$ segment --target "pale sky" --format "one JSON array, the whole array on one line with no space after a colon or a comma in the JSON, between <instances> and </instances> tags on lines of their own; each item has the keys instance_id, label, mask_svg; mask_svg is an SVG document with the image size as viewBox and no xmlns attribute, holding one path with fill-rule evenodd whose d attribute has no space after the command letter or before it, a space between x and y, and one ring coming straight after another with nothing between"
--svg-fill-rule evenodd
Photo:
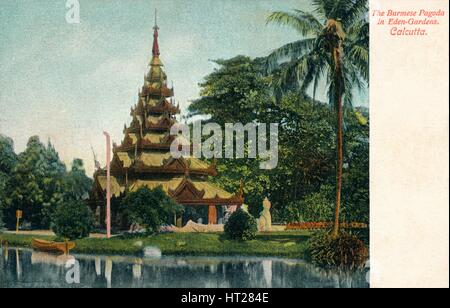
<instances>
[{"instance_id":1,"label":"pale sky","mask_svg":"<svg viewBox=\"0 0 450 308\"><path fill-rule=\"evenodd\" d=\"M63 160L68 166L74 157L84 159L90 177L94 171L91 143L99 157L99 161L104 164L105 148L103 130L110 131L113 140L119 144L123 137L123 126L132 119L129 115L131 106L136 103L138 90L143 85L143 78L150 60L155 7L158 11L161 56L168 78L174 82L176 99L184 110L192 99L198 98L198 83L215 68L210 59L229 58L241 54L253 57L266 55L281 45L301 38L296 32L288 28L274 25L266 26L265 19L271 11L298 9L310 10L309 1L293 0L80 0L81 24L67 24L65 17L66 13L65 0L1 0L0 6L0 133L14 139L16 152L23 151L29 136L38 135L44 143L50 138ZM363 94L358 105L367 105L367 94ZM324 99L325 92L317 96Z\"/></svg>"}]
</instances>

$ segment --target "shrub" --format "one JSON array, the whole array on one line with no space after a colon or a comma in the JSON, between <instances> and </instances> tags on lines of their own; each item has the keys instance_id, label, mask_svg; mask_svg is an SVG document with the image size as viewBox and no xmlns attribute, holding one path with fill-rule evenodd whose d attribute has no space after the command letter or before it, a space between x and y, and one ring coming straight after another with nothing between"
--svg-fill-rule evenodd
<instances>
[{"instance_id":1,"label":"shrub","mask_svg":"<svg viewBox=\"0 0 450 308\"><path fill-rule=\"evenodd\" d=\"M313 263L314 264L321 267L341 267L347 269L357 268L363 266L368 256L368 250L363 242L357 236L342 232L337 237L333 237L329 232L319 232L308 241L310 257Z\"/></svg>"},{"instance_id":2,"label":"shrub","mask_svg":"<svg viewBox=\"0 0 450 308\"><path fill-rule=\"evenodd\" d=\"M246 212L241 209L239 209L232 214L229 218L224 227L225 235L229 238L235 240L240 240L244 241L253 239L256 237L257 229L257 225L256 220L253 216Z\"/></svg>"},{"instance_id":3,"label":"shrub","mask_svg":"<svg viewBox=\"0 0 450 308\"><path fill-rule=\"evenodd\" d=\"M162 225L171 223L174 219L174 215L179 214L183 212L183 208L174 201L159 187L152 190L145 187L143 187L135 192L128 193L121 203L121 210L130 224L137 224L145 228L147 233L150 234L158 231Z\"/></svg>"},{"instance_id":4,"label":"shrub","mask_svg":"<svg viewBox=\"0 0 450 308\"><path fill-rule=\"evenodd\" d=\"M69 239L73 240L88 237L93 227L93 214L86 204L81 201L72 200L57 206L52 218L52 229L59 238Z\"/></svg>"}]
</instances>

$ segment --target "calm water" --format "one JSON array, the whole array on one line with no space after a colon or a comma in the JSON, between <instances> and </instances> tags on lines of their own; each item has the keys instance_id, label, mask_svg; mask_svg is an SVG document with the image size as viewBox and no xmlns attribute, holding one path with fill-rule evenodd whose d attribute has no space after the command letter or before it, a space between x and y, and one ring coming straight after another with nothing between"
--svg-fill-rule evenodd
<instances>
[{"instance_id":1,"label":"calm water","mask_svg":"<svg viewBox=\"0 0 450 308\"><path fill-rule=\"evenodd\" d=\"M111 256L98 256L76 255L72 256L79 262L80 274L80 284L71 285L66 282L66 275L68 270L65 266L67 260L65 256L59 257L29 250L9 248L1 250L0 261L0 287L49 287L53 288L64 287L93 287L97 288L118 287L149 287L153 288L178 287L218 287L222 288L271 287L287 288L292 287L336 287L347 288L352 287L363 288L368 287L366 280L366 272L362 271L349 273L327 272L316 268L302 261L269 258L231 257L164 257L160 259Z\"/></svg>"}]
</instances>

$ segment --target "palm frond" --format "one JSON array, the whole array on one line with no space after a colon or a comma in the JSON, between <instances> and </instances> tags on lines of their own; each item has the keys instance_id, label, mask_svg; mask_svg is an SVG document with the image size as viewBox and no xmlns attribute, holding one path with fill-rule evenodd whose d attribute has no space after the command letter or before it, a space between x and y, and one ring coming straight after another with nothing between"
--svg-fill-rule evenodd
<instances>
[{"instance_id":1,"label":"palm frond","mask_svg":"<svg viewBox=\"0 0 450 308\"><path fill-rule=\"evenodd\" d=\"M310 52L313 48L315 39L311 38L309 39L305 39L301 40L291 43L285 45L279 48L266 57L265 61L266 67L266 72L269 73L280 67L280 62L285 61L291 61L297 59L301 57L305 54Z\"/></svg>"},{"instance_id":2,"label":"palm frond","mask_svg":"<svg viewBox=\"0 0 450 308\"><path fill-rule=\"evenodd\" d=\"M369 24L367 21L363 20L358 20L351 24L347 29L347 39L348 39L354 42L358 42L359 43L367 46L368 48L369 42Z\"/></svg>"},{"instance_id":3,"label":"palm frond","mask_svg":"<svg viewBox=\"0 0 450 308\"><path fill-rule=\"evenodd\" d=\"M287 91L297 90L301 93L306 93L307 90L312 84L313 88L313 99L315 99L316 94L319 83L318 83L325 71L327 71L329 66L328 59L325 53L324 55L320 49L313 52L309 53L294 61L283 64L278 72L275 85Z\"/></svg>"},{"instance_id":4,"label":"palm frond","mask_svg":"<svg viewBox=\"0 0 450 308\"><path fill-rule=\"evenodd\" d=\"M331 15L335 4L335 0L312 0L312 5L315 9L314 8L314 12L324 19L328 19Z\"/></svg>"},{"instance_id":5,"label":"palm frond","mask_svg":"<svg viewBox=\"0 0 450 308\"><path fill-rule=\"evenodd\" d=\"M363 77L365 81L368 81L369 77L369 50L363 46L359 45L354 45L350 46L350 50L347 51L347 58L348 62L352 63L360 72L361 76Z\"/></svg>"},{"instance_id":6,"label":"palm frond","mask_svg":"<svg viewBox=\"0 0 450 308\"><path fill-rule=\"evenodd\" d=\"M345 73L345 77L347 85L350 85L351 88L355 88L360 91L363 91L367 89L368 81L363 74L358 66L349 61L345 63L346 70Z\"/></svg>"},{"instance_id":7,"label":"palm frond","mask_svg":"<svg viewBox=\"0 0 450 308\"><path fill-rule=\"evenodd\" d=\"M316 91L318 85L316 84L318 80L321 76L323 71L326 66L325 55L317 52L304 57L304 73L301 77L299 82L301 86L300 89L302 92L306 92L307 88L313 84L313 97L315 98Z\"/></svg>"},{"instance_id":8,"label":"palm frond","mask_svg":"<svg viewBox=\"0 0 450 308\"><path fill-rule=\"evenodd\" d=\"M352 91L350 89L349 91L345 91L347 92L343 95L343 106L344 112L348 110L353 110L353 104L354 96Z\"/></svg>"},{"instance_id":9,"label":"palm frond","mask_svg":"<svg viewBox=\"0 0 450 308\"><path fill-rule=\"evenodd\" d=\"M273 12L267 19L267 23L277 23L281 25L289 26L293 28L299 32L302 36L317 35L320 31L322 26L318 20L311 14L296 10L295 13L285 12L277 11L279 12Z\"/></svg>"},{"instance_id":10,"label":"palm frond","mask_svg":"<svg viewBox=\"0 0 450 308\"><path fill-rule=\"evenodd\" d=\"M343 99L342 103L347 107L353 105L353 89L362 90L366 88L369 77L369 26L366 19L367 7L367 0L311 0L314 8L314 14L308 13L298 10L291 13L275 12L268 18L267 22L275 22L279 24L291 26L296 29L303 35L314 35L309 38L288 44L276 50L266 58L266 64L269 73L274 69L276 85L282 91L296 90L304 94L311 89L314 101L318 88L324 83L327 88L330 108L335 108L339 97ZM332 48L342 48L343 53L341 59L342 71L337 71L331 52ZM315 16L319 17L325 23L321 24ZM285 61L280 64L281 60Z\"/></svg>"},{"instance_id":11,"label":"palm frond","mask_svg":"<svg viewBox=\"0 0 450 308\"><path fill-rule=\"evenodd\" d=\"M348 27L356 21L360 19L365 19L365 15L367 14L368 10L368 4L367 0L353 0L351 1L347 0L347 1L350 5L349 9L346 12L341 18L342 18L343 23L346 28Z\"/></svg>"},{"instance_id":12,"label":"palm frond","mask_svg":"<svg viewBox=\"0 0 450 308\"><path fill-rule=\"evenodd\" d=\"M349 63L359 70L359 73L366 82L368 81L369 77L369 24L363 20L353 23L351 27L348 30L348 35L344 45L345 61Z\"/></svg>"}]
</instances>

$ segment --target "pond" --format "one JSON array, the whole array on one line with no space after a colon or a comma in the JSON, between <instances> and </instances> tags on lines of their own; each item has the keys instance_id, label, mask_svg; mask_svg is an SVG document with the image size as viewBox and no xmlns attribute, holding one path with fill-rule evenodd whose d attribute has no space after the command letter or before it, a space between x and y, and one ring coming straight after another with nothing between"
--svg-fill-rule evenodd
<instances>
[{"instance_id":1,"label":"pond","mask_svg":"<svg viewBox=\"0 0 450 308\"><path fill-rule=\"evenodd\" d=\"M165 288L292 288L313 288L317 287L338 288L369 288L366 278L367 271L341 272L333 272L321 270L303 261L273 258L233 257L180 257L142 258L126 256L111 256L77 255L70 257L52 255L25 249L10 248L1 250L0 261L0 288L46 287L51 288L67 288L71 287L84 288L128 288L132 287ZM76 277L73 273L76 268L79 269L79 283L68 284L66 277Z\"/></svg>"}]
</instances>

